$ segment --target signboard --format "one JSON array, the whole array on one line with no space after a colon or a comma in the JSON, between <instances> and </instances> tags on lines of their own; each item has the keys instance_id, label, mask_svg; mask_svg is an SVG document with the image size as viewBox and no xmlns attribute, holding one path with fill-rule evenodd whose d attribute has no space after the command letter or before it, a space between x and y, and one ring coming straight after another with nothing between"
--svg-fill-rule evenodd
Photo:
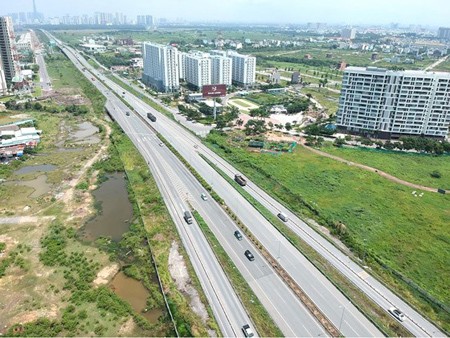
<instances>
[{"instance_id":1,"label":"signboard","mask_svg":"<svg viewBox=\"0 0 450 338\"><path fill-rule=\"evenodd\" d=\"M219 97L226 96L226 85L222 84L218 84L216 85L204 85L202 88L202 93L203 97Z\"/></svg>"}]
</instances>

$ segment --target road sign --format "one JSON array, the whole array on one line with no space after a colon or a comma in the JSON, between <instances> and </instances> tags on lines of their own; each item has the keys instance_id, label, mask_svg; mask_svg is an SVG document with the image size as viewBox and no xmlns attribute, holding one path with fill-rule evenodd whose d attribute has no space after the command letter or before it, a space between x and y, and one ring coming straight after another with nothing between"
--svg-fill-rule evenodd
<instances>
[{"instance_id":1,"label":"road sign","mask_svg":"<svg viewBox=\"0 0 450 338\"><path fill-rule=\"evenodd\" d=\"M219 97L226 96L226 85L222 84L218 84L216 85L204 85L202 88L202 93L203 97Z\"/></svg>"}]
</instances>

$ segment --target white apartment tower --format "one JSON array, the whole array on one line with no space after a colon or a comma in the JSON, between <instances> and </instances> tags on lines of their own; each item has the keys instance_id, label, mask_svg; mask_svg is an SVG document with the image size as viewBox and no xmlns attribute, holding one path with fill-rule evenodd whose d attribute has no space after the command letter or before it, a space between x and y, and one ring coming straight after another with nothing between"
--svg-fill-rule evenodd
<instances>
[{"instance_id":1,"label":"white apartment tower","mask_svg":"<svg viewBox=\"0 0 450 338\"><path fill-rule=\"evenodd\" d=\"M256 65L256 58L252 56L237 54L239 53L231 51L227 53L232 60L232 80L238 84L245 86L250 86L255 83Z\"/></svg>"},{"instance_id":2,"label":"white apartment tower","mask_svg":"<svg viewBox=\"0 0 450 338\"><path fill-rule=\"evenodd\" d=\"M0 59L0 96L6 95L7 93L7 85L6 80L4 74L3 68L1 60ZM1 59L1 56L0 58Z\"/></svg>"},{"instance_id":3,"label":"white apartment tower","mask_svg":"<svg viewBox=\"0 0 450 338\"><path fill-rule=\"evenodd\" d=\"M13 78L20 73L19 58L16 48L15 43L15 39L12 20L11 17L0 17L0 61L2 64L5 78L7 83L11 83Z\"/></svg>"},{"instance_id":4,"label":"white apartment tower","mask_svg":"<svg viewBox=\"0 0 450 338\"><path fill-rule=\"evenodd\" d=\"M339 129L358 133L365 132L370 132L381 138L397 138L403 135L420 135L443 138L448 136L450 124L450 73L417 71L394 71L373 67L347 67L344 73L336 123Z\"/></svg>"},{"instance_id":5,"label":"white apartment tower","mask_svg":"<svg viewBox=\"0 0 450 338\"><path fill-rule=\"evenodd\" d=\"M200 52L192 52L184 56L185 60L185 81L195 86L200 89L205 85L211 84L211 60L209 54Z\"/></svg>"},{"instance_id":6,"label":"white apartment tower","mask_svg":"<svg viewBox=\"0 0 450 338\"><path fill-rule=\"evenodd\" d=\"M232 81L232 59L228 57L224 56L216 55L211 55L210 60L211 58L211 84L224 84L231 87Z\"/></svg>"},{"instance_id":7,"label":"white apartment tower","mask_svg":"<svg viewBox=\"0 0 450 338\"><path fill-rule=\"evenodd\" d=\"M179 70L179 62L178 49L172 46L159 44L155 43L147 42L143 44L143 51L144 67L142 80L146 84L155 88L159 91L166 92L171 92L179 90L179 81L180 77Z\"/></svg>"}]
</instances>

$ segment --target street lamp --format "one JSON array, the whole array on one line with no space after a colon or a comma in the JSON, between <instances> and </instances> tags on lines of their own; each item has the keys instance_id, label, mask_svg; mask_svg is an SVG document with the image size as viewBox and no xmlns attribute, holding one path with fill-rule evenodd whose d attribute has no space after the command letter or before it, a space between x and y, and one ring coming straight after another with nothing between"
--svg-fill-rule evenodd
<instances>
[{"instance_id":1,"label":"street lamp","mask_svg":"<svg viewBox=\"0 0 450 338\"><path fill-rule=\"evenodd\" d=\"M338 307L343 309L342 312L341 318L340 320L339 327L338 329L340 333L341 331L341 327L343 320L345 311L345 307L344 306L340 306Z\"/></svg>"}]
</instances>

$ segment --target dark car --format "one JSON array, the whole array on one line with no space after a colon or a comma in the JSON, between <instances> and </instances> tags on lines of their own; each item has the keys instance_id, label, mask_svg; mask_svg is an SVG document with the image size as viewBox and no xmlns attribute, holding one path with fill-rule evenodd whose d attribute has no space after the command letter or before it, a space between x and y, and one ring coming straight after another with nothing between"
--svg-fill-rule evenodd
<instances>
[{"instance_id":1,"label":"dark car","mask_svg":"<svg viewBox=\"0 0 450 338\"><path fill-rule=\"evenodd\" d=\"M126 116L130 116L130 112L126 112Z\"/></svg>"},{"instance_id":2,"label":"dark car","mask_svg":"<svg viewBox=\"0 0 450 338\"><path fill-rule=\"evenodd\" d=\"M239 230L236 230L234 233L234 235L238 240L242 240L243 237Z\"/></svg>"},{"instance_id":3,"label":"dark car","mask_svg":"<svg viewBox=\"0 0 450 338\"><path fill-rule=\"evenodd\" d=\"M248 250L246 250L244 254L245 254L245 256L249 259L247 260L254 261L255 258L252 253Z\"/></svg>"}]
</instances>

